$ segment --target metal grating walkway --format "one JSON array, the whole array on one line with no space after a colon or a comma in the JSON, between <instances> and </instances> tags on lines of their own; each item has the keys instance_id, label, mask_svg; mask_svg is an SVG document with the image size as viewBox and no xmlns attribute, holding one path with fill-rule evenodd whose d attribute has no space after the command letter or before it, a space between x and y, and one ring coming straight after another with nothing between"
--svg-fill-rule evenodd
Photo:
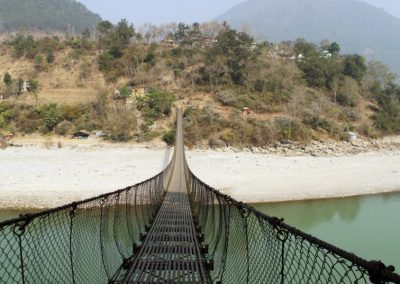
<instances>
[{"instance_id":1,"label":"metal grating walkway","mask_svg":"<svg viewBox=\"0 0 400 284\"><path fill-rule=\"evenodd\" d=\"M175 152L174 165L172 174L165 199L146 238L123 283L208 283L209 279L205 270L203 258L201 253L191 210L189 203L188 193L185 175L181 111L178 111L176 143Z\"/></svg>"}]
</instances>

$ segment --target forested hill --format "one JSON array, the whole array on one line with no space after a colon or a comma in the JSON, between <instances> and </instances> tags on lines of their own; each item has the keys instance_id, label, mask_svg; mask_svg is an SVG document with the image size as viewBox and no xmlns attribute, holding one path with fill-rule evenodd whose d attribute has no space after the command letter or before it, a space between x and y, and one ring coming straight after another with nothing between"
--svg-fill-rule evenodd
<instances>
[{"instance_id":1,"label":"forested hill","mask_svg":"<svg viewBox=\"0 0 400 284\"><path fill-rule=\"evenodd\" d=\"M237 28L247 27L253 33L267 40L276 42L304 38L317 44L325 38L339 42L344 53L359 53L370 59L383 61L400 75L400 54L397 49L400 44L400 19L390 15L383 10L363 2L354 0L248 0L234 7L217 19L226 21L231 25Z\"/></svg>"},{"instance_id":2,"label":"forested hill","mask_svg":"<svg viewBox=\"0 0 400 284\"><path fill-rule=\"evenodd\" d=\"M0 31L33 30L56 31L60 31L64 32L69 31L81 32L85 29L94 27L97 23L101 21L101 17L88 10L84 5L74 0L11 0L0 0Z\"/></svg>"}]
</instances>

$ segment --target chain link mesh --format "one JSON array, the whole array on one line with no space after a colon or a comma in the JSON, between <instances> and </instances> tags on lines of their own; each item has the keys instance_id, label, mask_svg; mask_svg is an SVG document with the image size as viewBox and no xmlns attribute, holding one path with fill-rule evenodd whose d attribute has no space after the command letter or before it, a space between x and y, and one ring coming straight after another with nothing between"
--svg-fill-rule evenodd
<instances>
[{"instance_id":1,"label":"chain link mesh","mask_svg":"<svg viewBox=\"0 0 400 284\"><path fill-rule=\"evenodd\" d=\"M59 208L44 212L22 216L17 219L0 223L0 283L107 283L121 268L124 263L135 255L140 241L140 235L145 233L145 228L150 225L164 198L164 183L169 182L164 178L171 170L169 166L165 171L151 179L131 187L84 201L67 205Z\"/></svg>"},{"instance_id":2,"label":"chain link mesh","mask_svg":"<svg viewBox=\"0 0 400 284\"><path fill-rule=\"evenodd\" d=\"M361 283L400 283L400 276L394 273L394 266L387 267L380 262L370 261L365 260L322 241L286 224L282 220L262 214L246 204L238 202L214 189L200 180L188 169L188 177L191 186L189 192L192 209L199 227L203 230L205 236L204 244L208 246L208 252L206 259L213 260L214 268L210 273L213 282L218 283Z\"/></svg>"}]
</instances>

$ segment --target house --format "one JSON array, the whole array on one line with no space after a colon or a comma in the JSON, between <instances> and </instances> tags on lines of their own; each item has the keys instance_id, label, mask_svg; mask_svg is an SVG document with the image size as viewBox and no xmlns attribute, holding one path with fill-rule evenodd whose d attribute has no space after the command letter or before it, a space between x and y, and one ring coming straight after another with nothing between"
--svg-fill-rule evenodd
<instances>
[{"instance_id":1,"label":"house","mask_svg":"<svg viewBox=\"0 0 400 284\"><path fill-rule=\"evenodd\" d=\"M83 130L78 131L73 134L73 138L80 139L85 139L90 138L88 137L92 134L89 131L85 130L81 129Z\"/></svg>"},{"instance_id":2,"label":"house","mask_svg":"<svg viewBox=\"0 0 400 284\"><path fill-rule=\"evenodd\" d=\"M305 58L306 57L302 54L300 54L297 56L297 60L300 62L302 62Z\"/></svg>"},{"instance_id":3,"label":"house","mask_svg":"<svg viewBox=\"0 0 400 284\"><path fill-rule=\"evenodd\" d=\"M320 57L323 58L328 59L332 57L332 55L328 50L324 50L320 53Z\"/></svg>"},{"instance_id":4,"label":"house","mask_svg":"<svg viewBox=\"0 0 400 284\"><path fill-rule=\"evenodd\" d=\"M23 93L28 92L30 90L30 86L29 81L25 81L25 79L22 83L20 92L21 91Z\"/></svg>"},{"instance_id":5,"label":"house","mask_svg":"<svg viewBox=\"0 0 400 284\"><path fill-rule=\"evenodd\" d=\"M133 87L132 90L132 94L136 96L143 96L147 94L149 90L148 87L143 86L139 86L137 87Z\"/></svg>"},{"instance_id":6,"label":"house","mask_svg":"<svg viewBox=\"0 0 400 284\"><path fill-rule=\"evenodd\" d=\"M95 130L91 133L94 135L99 138L105 136L104 132L101 130Z\"/></svg>"},{"instance_id":7,"label":"house","mask_svg":"<svg viewBox=\"0 0 400 284\"><path fill-rule=\"evenodd\" d=\"M348 141L351 142L355 142L358 138L358 134L354 132L347 132L348 137Z\"/></svg>"},{"instance_id":8,"label":"house","mask_svg":"<svg viewBox=\"0 0 400 284\"><path fill-rule=\"evenodd\" d=\"M250 115L254 114L253 110L249 109L251 108L245 107L244 107L242 111L243 115Z\"/></svg>"},{"instance_id":9,"label":"house","mask_svg":"<svg viewBox=\"0 0 400 284\"><path fill-rule=\"evenodd\" d=\"M3 139L4 141L8 141L12 139L14 135L12 133L8 132L9 133L4 134Z\"/></svg>"}]
</instances>

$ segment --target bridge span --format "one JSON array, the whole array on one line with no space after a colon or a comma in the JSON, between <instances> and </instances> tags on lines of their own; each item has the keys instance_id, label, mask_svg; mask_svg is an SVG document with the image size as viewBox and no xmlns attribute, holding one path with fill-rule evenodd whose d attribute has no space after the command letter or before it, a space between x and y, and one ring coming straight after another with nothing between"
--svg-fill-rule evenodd
<instances>
[{"instance_id":1,"label":"bridge span","mask_svg":"<svg viewBox=\"0 0 400 284\"><path fill-rule=\"evenodd\" d=\"M263 214L251 207L219 192L196 177L191 171L185 158L182 110L177 109L175 150L170 163L161 173L146 181L114 192L42 212L24 215L16 219L0 223L0 283L269 283L376 283L400 283L400 277L392 266L387 266L379 261L369 261L327 243L288 225L281 219Z\"/></svg>"}]
</instances>

